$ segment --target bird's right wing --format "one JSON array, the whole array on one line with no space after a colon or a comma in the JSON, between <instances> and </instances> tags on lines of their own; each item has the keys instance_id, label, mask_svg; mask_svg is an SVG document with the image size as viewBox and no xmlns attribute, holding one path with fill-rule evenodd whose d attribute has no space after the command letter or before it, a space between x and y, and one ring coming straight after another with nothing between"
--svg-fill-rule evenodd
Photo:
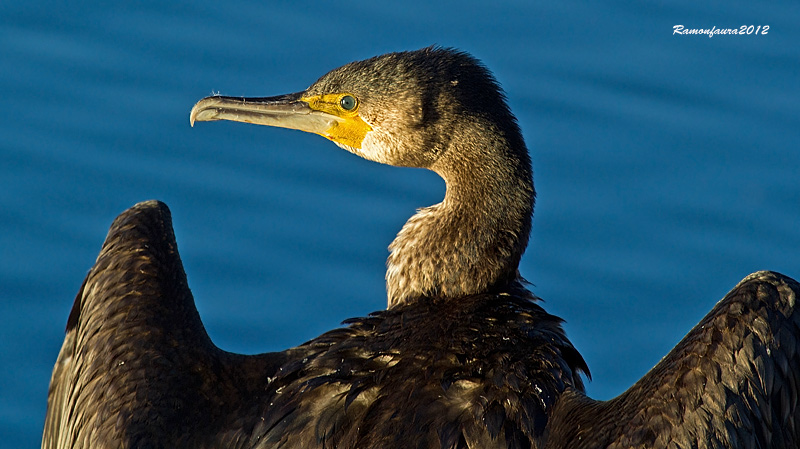
<instances>
[{"instance_id":1,"label":"bird's right wing","mask_svg":"<svg viewBox=\"0 0 800 449\"><path fill-rule=\"evenodd\" d=\"M68 319L65 339L54 368L48 396L48 406L41 448L116 447L134 444L141 435L156 434L154 427L170 425L178 419L163 423L173 407L183 406L180 384L191 381L181 377L184 358L180 350L187 353L197 346L214 350L200 323L178 254L168 208L162 203L153 201L138 204L119 215L111 227L98 259L81 286Z\"/></svg>"},{"instance_id":2,"label":"bird's right wing","mask_svg":"<svg viewBox=\"0 0 800 449\"><path fill-rule=\"evenodd\" d=\"M68 325L68 329L52 373L48 396L48 405L42 442L41 449L56 449L60 447L68 447L64 444L59 439L67 433L61 430L65 423L65 415L69 413L68 406L70 390L72 383L73 358L75 350L76 330ZM75 304L79 304L86 282L87 276L78 293Z\"/></svg>"},{"instance_id":3,"label":"bird's right wing","mask_svg":"<svg viewBox=\"0 0 800 449\"><path fill-rule=\"evenodd\" d=\"M141 447L244 447L249 430L261 417L251 410L259 405L279 367L299 351L276 352L250 356L228 353L214 346L204 329L189 289L172 227L171 215L166 205L155 200L136 205L120 214L111 226L101 252L78 293L67 323L67 333L52 374L42 445L42 449Z\"/></svg>"},{"instance_id":4,"label":"bird's right wing","mask_svg":"<svg viewBox=\"0 0 800 449\"><path fill-rule=\"evenodd\" d=\"M800 296L800 284L785 276L772 272L757 272L745 278L658 364L630 389L615 399L605 402L593 401L576 392L566 392L553 411L547 447L589 448L602 447L611 449L638 448L800 448L800 409L798 405L800 390L800 309L795 303Z\"/></svg>"}]
</instances>

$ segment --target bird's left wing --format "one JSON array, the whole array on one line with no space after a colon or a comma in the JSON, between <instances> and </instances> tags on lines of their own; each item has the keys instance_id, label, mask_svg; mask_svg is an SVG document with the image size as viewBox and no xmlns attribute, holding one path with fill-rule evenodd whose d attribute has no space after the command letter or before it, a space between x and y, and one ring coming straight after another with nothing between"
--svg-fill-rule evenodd
<instances>
[{"instance_id":1,"label":"bird's left wing","mask_svg":"<svg viewBox=\"0 0 800 449\"><path fill-rule=\"evenodd\" d=\"M658 364L639 381L619 397L605 402L593 401L574 391L566 392L557 404L551 419L546 447L585 448L602 447L611 449L632 448L800 448L800 307L795 303L800 296L800 284L785 276L772 272L757 272L745 278Z\"/></svg>"}]
</instances>

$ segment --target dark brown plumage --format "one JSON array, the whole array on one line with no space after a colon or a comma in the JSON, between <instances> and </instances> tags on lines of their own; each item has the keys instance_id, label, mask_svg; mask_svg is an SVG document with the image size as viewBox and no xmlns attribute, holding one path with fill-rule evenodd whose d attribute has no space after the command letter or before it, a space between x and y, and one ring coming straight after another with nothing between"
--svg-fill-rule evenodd
<instances>
[{"instance_id":1,"label":"dark brown plumage","mask_svg":"<svg viewBox=\"0 0 800 449\"><path fill-rule=\"evenodd\" d=\"M758 272L741 281L654 369L618 398L601 403L585 397L580 374L589 370L560 327L561 320L545 312L518 276L517 267L528 238L534 193L527 150L497 84L486 69L468 55L448 49L431 48L376 57L334 70L301 94L255 99L209 97L192 110L192 121L228 119L301 129L321 134L358 155L384 163L425 167L440 173L448 185L444 201L413 216L392 244L387 276L389 309L347 321L346 325L290 350L253 356L231 354L216 348L207 336L194 305L178 253L167 206L154 201L136 205L118 217L76 299L52 378L42 447L288 448L293 447L382 448L430 447L435 448L780 448L797 447L800 313L794 308L800 285L778 273Z\"/></svg>"},{"instance_id":2,"label":"dark brown plumage","mask_svg":"<svg viewBox=\"0 0 800 449\"><path fill-rule=\"evenodd\" d=\"M800 286L796 281L774 272L761 271L746 277L658 364L640 380L620 396L605 402L595 402L576 392L570 392L560 399L551 418L551 437L546 448L584 448L607 447L611 449L639 447L656 448L791 448L800 445L800 412L798 408L798 386L800 363L797 341L800 330L800 314L796 307Z\"/></svg>"}]
</instances>

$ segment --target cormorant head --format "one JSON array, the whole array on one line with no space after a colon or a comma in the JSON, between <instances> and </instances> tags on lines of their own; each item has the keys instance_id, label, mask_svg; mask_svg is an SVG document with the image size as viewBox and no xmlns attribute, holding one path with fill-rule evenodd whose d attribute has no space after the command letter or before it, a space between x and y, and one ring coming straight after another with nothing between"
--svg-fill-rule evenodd
<instances>
[{"instance_id":1,"label":"cormorant head","mask_svg":"<svg viewBox=\"0 0 800 449\"><path fill-rule=\"evenodd\" d=\"M517 124L498 85L488 70L474 58L456 50L430 47L415 51L392 53L348 64L326 74L304 91L279 97L245 98L214 96L202 99L192 108L191 121L230 120L296 129L321 135L361 157L388 165L428 168L440 175L446 182L446 195L441 203L422 210L408 221L390 246L391 253L387 262L387 290L390 306L397 306L422 297L459 297L491 291L507 290L519 284L518 264L527 244L535 195L528 153Z\"/></svg>"},{"instance_id":2,"label":"cormorant head","mask_svg":"<svg viewBox=\"0 0 800 449\"><path fill-rule=\"evenodd\" d=\"M478 129L495 128L501 133L519 136L517 125L494 78L482 64L468 54L451 49L429 47L415 51L391 53L347 64L326 74L304 91L283 96L255 98L213 96L202 99L192 109L190 121L229 120L296 129L321 135L331 140L343 148L369 160L391 165L431 168L447 149L456 129L464 127L465 120L480 121Z\"/></svg>"}]
</instances>

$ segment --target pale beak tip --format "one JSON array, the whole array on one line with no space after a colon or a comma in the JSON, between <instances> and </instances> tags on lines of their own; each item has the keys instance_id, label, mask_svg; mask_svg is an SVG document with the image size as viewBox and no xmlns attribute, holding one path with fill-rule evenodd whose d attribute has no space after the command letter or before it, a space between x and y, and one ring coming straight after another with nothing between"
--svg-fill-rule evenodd
<instances>
[{"instance_id":1,"label":"pale beak tip","mask_svg":"<svg viewBox=\"0 0 800 449\"><path fill-rule=\"evenodd\" d=\"M202 114L209 111L204 103L205 103L207 99L203 99L196 103L193 107L190 113L190 126L193 127L196 121L206 121L210 118L208 116L214 114Z\"/></svg>"},{"instance_id":2,"label":"pale beak tip","mask_svg":"<svg viewBox=\"0 0 800 449\"><path fill-rule=\"evenodd\" d=\"M190 126L193 127L195 123L196 120L197 106L196 104L192 109L190 113Z\"/></svg>"}]
</instances>

